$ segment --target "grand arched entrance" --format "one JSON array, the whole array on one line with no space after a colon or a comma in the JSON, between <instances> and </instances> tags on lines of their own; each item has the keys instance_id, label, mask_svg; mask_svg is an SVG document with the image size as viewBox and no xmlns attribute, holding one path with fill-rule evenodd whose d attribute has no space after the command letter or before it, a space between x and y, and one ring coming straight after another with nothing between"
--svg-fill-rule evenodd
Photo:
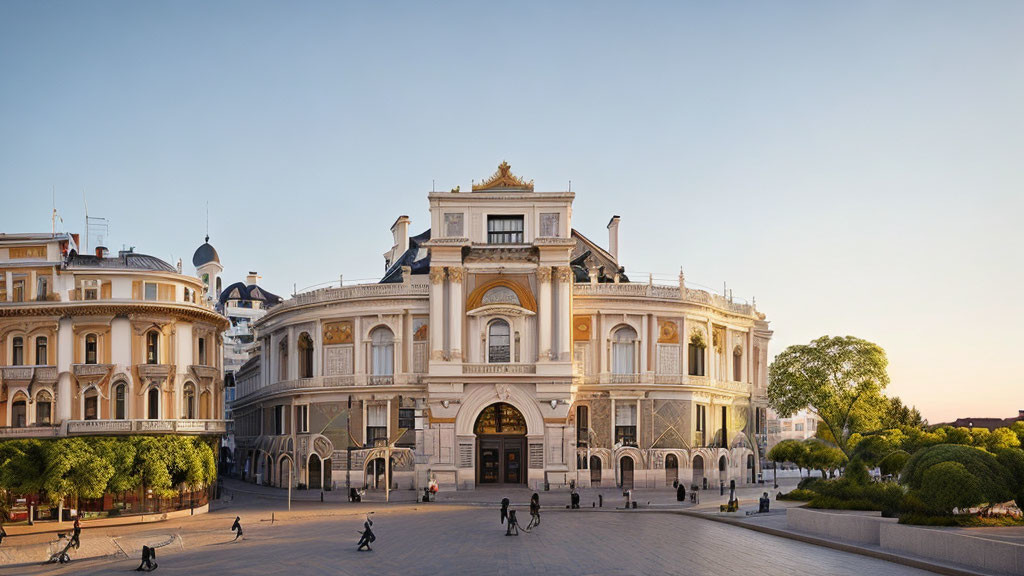
<instances>
[{"instance_id":1,"label":"grand arched entrance","mask_svg":"<svg viewBox=\"0 0 1024 576\"><path fill-rule=\"evenodd\" d=\"M474 432L477 438L477 484L523 484L526 479L526 467L524 462L527 426L523 415L512 405L500 402L487 406L478 416L474 426Z\"/></svg>"}]
</instances>

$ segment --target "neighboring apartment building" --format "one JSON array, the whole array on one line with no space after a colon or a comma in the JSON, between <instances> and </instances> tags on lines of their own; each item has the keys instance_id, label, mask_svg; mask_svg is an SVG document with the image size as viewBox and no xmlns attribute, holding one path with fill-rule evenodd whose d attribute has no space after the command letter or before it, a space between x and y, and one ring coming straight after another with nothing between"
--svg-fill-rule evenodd
<instances>
[{"instance_id":1,"label":"neighboring apartment building","mask_svg":"<svg viewBox=\"0 0 1024 576\"><path fill-rule=\"evenodd\" d=\"M394 487L423 487L434 478L444 487L462 489L491 484L542 485L665 486L674 482L750 482L756 479L766 431L767 348L772 332L756 307L686 286L682 273L672 286L630 281L618 257L618 216L609 221L607 249L572 228L573 192L537 192L503 163L491 178L467 191L429 193L430 227L421 234L409 235L410 219L401 215L392 227L394 245L385 255L386 273L381 283L315 290L295 295L256 321L254 356L237 372L235 401L236 457L246 478L283 487L288 481L314 488L344 485L380 487L389 476Z\"/></svg>"},{"instance_id":2,"label":"neighboring apartment building","mask_svg":"<svg viewBox=\"0 0 1024 576\"><path fill-rule=\"evenodd\" d=\"M790 439L803 440L814 437L817 432L818 418L805 409L797 412L788 418L781 418L770 408L767 413L768 419L768 428L767 433L768 439L767 446L769 450L781 441Z\"/></svg>"},{"instance_id":3,"label":"neighboring apartment building","mask_svg":"<svg viewBox=\"0 0 1024 576\"><path fill-rule=\"evenodd\" d=\"M127 250L109 257L103 247L88 255L77 253L77 237L65 234L0 234L0 414L3 420L0 437L40 437L91 434L155 433L221 434L224 430L219 334L227 321L202 299L203 286L197 278L186 275L159 258Z\"/></svg>"}]
</instances>

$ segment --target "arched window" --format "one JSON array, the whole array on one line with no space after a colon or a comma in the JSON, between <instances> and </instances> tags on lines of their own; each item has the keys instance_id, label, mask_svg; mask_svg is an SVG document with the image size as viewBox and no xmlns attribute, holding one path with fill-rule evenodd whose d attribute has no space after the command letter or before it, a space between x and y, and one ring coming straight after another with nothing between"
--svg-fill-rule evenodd
<instances>
[{"instance_id":1,"label":"arched window","mask_svg":"<svg viewBox=\"0 0 1024 576\"><path fill-rule=\"evenodd\" d=\"M18 399L13 402L12 407L12 416L11 427L25 427L27 423L26 401L24 396L19 396Z\"/></svg>"},{"instance_id":2,"label":"arched window","mask_svg":"<svg viewBox=\"0 0 1024 576\"><path fill-rule=\"evenodd\" d=\"M84 410L83 419L88 420L94 420L98 419L98 393L95 388L91 388L86 393L84 400Z\"/></svg>"},{"instance_id":3,"label":"arched window","mask_svg":"<svg viewBox=\"0 0 1024 576\"><path fill-rule=\"evenodd\" d=\"M288 379L288 365L289 355L287 338L283 338L279 344L278 356L279 364L279 381L285 381Z\"/></svg>"},{"instance_id":4,"label":"arched window","mask_svg":"<svg viewBox=\"0 0 1024 576\"><path fill-rule=\"evenodd\" d=\"M298 341L299 361L299 378L309 378L313 377L313 343L312 339L308 333L304 332L300 334Z\"/></svg>"},{"instance_id":5,"label":"arched window","mask_svg":"<svg viewBox=\"0 0 1024 576\"><path fill-rule=\"evenodd\" d=\"M160 395L159 388L154 386L149 391L147 397L148 403L147 417L150 419L159 419L159 415Z\"/></svg>"},{"instance_id":6,"label":"arched window","mask_svg":"<svg viewBox=\"0 0 1024 576\"><path fill-rule=\"evenodd\" d=\"M499 319L491 322L488 328L488 357L487 359L489 363L506 363L510 362L511 341L510 334L510 325L504 320Z\"/></svg>"},{"instance_id":7,"label":"arched window","mask_svg":"<svg viewBox=\"0 0 1024 576\"><path fill-rule=\"evenodd\" d=\"M35 365L48 365L48 356L47 352L48 346L48 342L45 336L36 337L35 360Z\"/></svg>"},{"instance_id":8,"label":"arched window","mask_svg":"<svg viewBox=\"0 0 1024 576\"><path fill-rule=\"evenodd\" d=\"M85 364L97 364L97 334L88 334L85 338Z\"/></svg>"},{"instance_id":9,"label":"arched window","mask_svg":"<svg viewBox=\"0 0 1024 576\"><path fill-rule=\"evenodd\" d=\"M666 484L671 484L676 481L678 481L678 458L673 454L668 454L665 459L666 479Z\"/></svg>"},{"instance_id":10,"label":"arched window","mask_svg":"<svg viewBox=\"0 0 1024 576\"><path fill-rule=\"evenodd\" d=\"M11 365L16 366L20 366L24 364L24 345L22 337L14 337L12 343L12 354Z\"/></svg>"},{"instance_id":11,"label":"arched window","mask_svg":"<svg viewBox=\"0 0 1024 576\"><path fill-rule=\"evenodd\" d=\"M192 383L187 383L184 388L184 394L183 417L186 419L195 419L196 397L195 388Z\"/></svg>"},{"instance_id":12,"label":"arched window","mask_svg":"<svg viewBox=\"0 0 1024 576\"><path fill-rule=\"evenodd\" d=\"M126 419L126 384L122 382L115 385L114 392L114 419Z\"/></svg>"},{"instance_id":13,"label":"arched window","mask_svg":"<svg viewBox=\"0 0 1024 576\"><path fill-rule=\"evenodd\" d=\"M394 371L394 339L393 334L390 329L382 326L374 329L371 333L372 369L372 375L387 376L393 375Z\"/></svg>"},{"instance_id":14,"label":"arched window","mask_svg":"<svg viewBox=\"0 0 1024 576\"><path fill-rule=\"evenodd\" d=\"M36 424L42 426L49 426L52 422L52 396L48 391L42 390L37 394L36 401Z\"/></svg>"},{"instance_id":15,"label":"arched window","mask_svg":"<svg viewBox=\"0 0 1024 576\"><path fill-rule=\"evenodd\" d=\"M159 335L157 331L153 330L147 333L146 338L147 353L146 358L146 364L159 364Z\"/></svg>"},{"instance_id":16,"label":"arched window","mask_svg":"<svg viewBox=\"0 0 1024 576\"><path fill-rule=\"evenodd\" d=\"M615 331L613 336L612 353L612 372L615 374L636 374L635 352L635 348L637 344L637 334L635 330L628 326L623 326Z\"/></svg>"}]
</instances>

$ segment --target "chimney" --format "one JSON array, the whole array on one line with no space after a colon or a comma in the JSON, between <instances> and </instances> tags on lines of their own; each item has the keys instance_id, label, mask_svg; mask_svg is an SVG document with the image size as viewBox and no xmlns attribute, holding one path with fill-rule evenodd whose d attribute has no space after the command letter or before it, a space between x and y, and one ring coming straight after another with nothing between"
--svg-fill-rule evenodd
<instances>
[{"instance_id":1,"label":"chimney","mask_svg":"<svg viewBox=\"0 0 1024 576\"><path fill-rule=\"evenodd\" d=\"M95 249L95 256L98 258L103 258L106 256L107 252L107 248L103 246L97 246Z\"/></svg>"},{"instance_id":2,"label":"chimney","mask_svg":"<svg viewBox=\"0 0 1024 576\"><path fill-rule=\"evenodd\" d=\"M246 280L246 285L258 285L258 283L261 278L256 271L249 271Z\"/></svg>"},{"instance_id":3,"label":"chimney","mask_svg":"<svg viewBox=\"0 0 1024 576\"><path fill-rule=\"evenodd\" d=\"M1024 420L1024 409L1019 409L1018 412L1018 419L1020 420Z\"/></svg>"},{"instance_id":4,"label":"chimney","mask_svg":"<svg viewBox=\"0 0 1024 576\"><path fill-rule=\"evenodd\" d=\"M391 228L394 239L394 243L397 249L397 254L395 254L395 258L405 252L409 247L409 231L410 220L407 215L401 215L395 222Z\"/></svg>"},{"instance_id":5,"label":"chimney","mask_svg":"<svg viewBox=\"0 0 1024 576\"><path fill-rule=\"evenodd\" d=\"M618 231L620 219L619 215L614 215L609 222L607 227L609 232L609 252L618 264L618 249L619 245L618 240Z\"/></svg>"}]
</instances>

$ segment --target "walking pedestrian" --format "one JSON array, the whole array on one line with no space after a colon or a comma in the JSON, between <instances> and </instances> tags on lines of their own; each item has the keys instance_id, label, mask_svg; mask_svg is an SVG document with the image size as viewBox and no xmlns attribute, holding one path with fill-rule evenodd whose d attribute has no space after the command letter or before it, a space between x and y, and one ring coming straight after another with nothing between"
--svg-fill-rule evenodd
<instances>
[{"instance_id":1,"label":"walking pedestrian","mask_svg":"<svg viewBox=\"0 0 1024 576\"><path fill-rule=\"evenodd\" d=\"M508 509L511 501L507 498L503 498L501 501L500 520L503 525L508 517Z\"/></svg>"},{"instance_id":2,"label":"walking pedestrian","mask_svg":"<svg viewBox=\"0 0 1024 576\"><path fill-rule=\"evenodd\" d=\"M135 571L140 571L144 570L148 571L152 571L157 568L155 548L144 545L142 549L142 556L140 566Z\"/></svg>"},{"instance_id":3,"label":"walking pedestrian","mask_svg":"<svg viewBox=\"0 0 1024 576\"><path fill-rule=\"evenodd\" d=\"M80 517L76 516L73 526L73 533L70 545L75 547L76 551L80 546L80 538L81 530Z\"/></svg>"},{"instance_id":4,"label":"walking pedestrian","mask_svg":"<svg viewBox=\"0 0 1024 576\"><path fill-rule=\"evenodd\" d=\"M370 543L374 542L376 538L371 528L373 523L368 514L364 523L364 529L361 533L360 531L361 537L358 543L357 551L361 551L364 547L368 551L372 551Z\"/></svg>"},{"instance_id":5,"label":"walking pedestrian","mask_svg":"<svg viewBox=\"0 0 1024 576\"><path fill-rule=\"evenodd\" d=\"M530 509L531 519L526 528L527 532L534 527L539 526L540 520L540 512L539 495L538 493L534 493L531 498L530 505Z\"/></svg>"},{"instance_id":6,"label":"walking pedestrian","mask_svg":"<svg viewBox=\"0 0 1024 576\"><path fill-rule=\"evenodd\" d=\"M516 510L509 508L508 513L507 519L508 521L507 525L506 536L513 535L519 535L519 527L516 516Z\"/></svg>"},{"instance_id":7,"label":"walking pedestrian","mask_svg":"<svg viewBox=\"0 0 1024 576\"><path fill-rule=\"evenodd\" d=\"M240 517L236 516L236 518L231 528L231 530L236 532L236 535L234 541L236 541L243 536L243 531L240 522Z\"/></svg>"}]
</instances>

